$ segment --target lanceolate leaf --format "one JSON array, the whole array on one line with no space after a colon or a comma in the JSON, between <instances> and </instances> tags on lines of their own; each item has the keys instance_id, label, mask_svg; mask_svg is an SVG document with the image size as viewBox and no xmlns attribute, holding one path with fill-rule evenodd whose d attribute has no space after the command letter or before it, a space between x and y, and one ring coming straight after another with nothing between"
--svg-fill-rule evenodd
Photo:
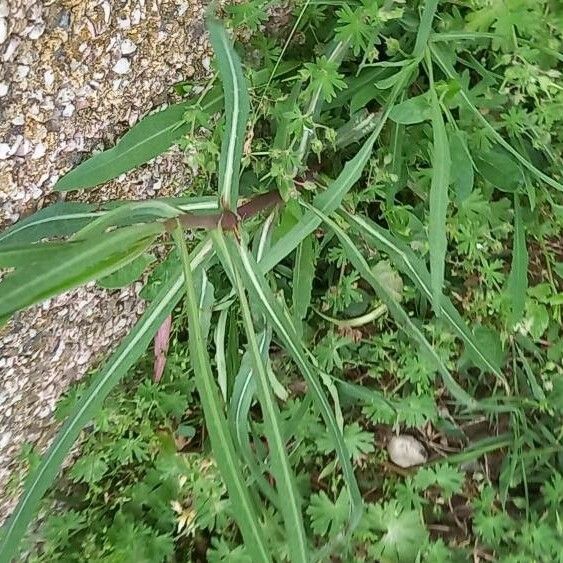
<instances>
[{"instance_id":1,"label":"lanceolate leaf","mask_svg":"<svg viewBox=\"0 0 563 563\"><path fill-rule=\"evenodd\" d=\"M207 197L201 198L192 198L180 197L178 198L165 198L148 201L118 201L105 204L85 204L77 202L69 202L57 203L41 210L20 221L0 234L0 246L34 242L51 237L64 237L72 235L93 221L106 215L114 209L124 206L128 206L129 212L120 217L118 221L112 226L124 226L151 220L162 216L160 207L154 205L155 201L164 203L181 211L197 212L202 211L213 211L218 208L216 198Z\"/></svg>"},{"instance_id":2,"label":"lanceolate leaf","mask_svg":"<svg viewBox=\"0 0 563 563\"><path fill-rule=\"evenodd\" d=\"M350 461L350 456L328 399L317 374L318 370L311 362L288 315L280 305L263 275L260 267L243 244L232 244L228 247L233 249L231 253L235 257L247 289L252 297L252 302L266 318L299 368L306 380L310 392L324 420L334 445L341 466L344 479L348 489L350 500L350 522L344 534L348 533L356 527L361 517L362 511L362 500Z\"/></svg>"},{"instance_id":3,"label":"lanceolate leaf","mask_svg":"<svg viewBox=\"0 0 563 563\"><path fill-rule=\"evenodd\" d=\"M99 371L76 405L38 466L28 477L22 497L0 534L0 561L10 561L17 555L19 544L36 512L40 500L55 478L60 467L85 424L95 416L106 396L145 351L158 329L180 299L183 288L183 276L178 267L128 335ZM191 260L191 267L194 268L201 264L211 250L211 245L198 247Z\"/></svg>"},{"instance_id":4,"label":"lanceolate leaf","mask_svg":"<svg viewBox=\"0 0 563 563\"><path fill-rule=\"evenodd\" d=\"M228 427L218 388L212 373L206 340L203 334L201 324L200 297L197 296L193 277L191 270L183 231L178 227L174 232L174 238L178 248L183 266L189 325L189 337L190 355L194 370L196 384L205 416L206 425L217 465L226 485L232 504L232 513L241 531L247 549L253 561L262 562L270 562L271 560L258 516L247 488Z\"/></svg>"},{"instance_id":5,"label":"lanceolate leaf","mask_svg":"<svg viewBox=\"0 0 563 563\"><path fill-rule=\"evenodd\" d=\"M66 191L93 187L108 181L150 160L166 150L187 131L187 126L182 119L188 105L185 103L173 105L161 111L146 117L128 131L113 148L94 155L61 178L54 187L60 191Z\"/></svg>"},{"instance_id":6,"label":"lanceolate leaf","mask_svg":"<svg viewBox=\"0 0 563 563\"><path fill-rule=\"evenodd\" d=\"M430 275L424 261L417 257L411 249L398 240L386 230L364 217L340 211L344 218L372 244L380 250L386 253L396 266L409 277L427 299L432 299ZM469 350L478 357L483 364L502 381L506 388L507 384L502 374L495 366L495 362L487 357L486 353L480 347L459 313L447 297L443 296L440 302L442 318L447 321Z\"/></svg>"},{"instance_id":7,"label":"lanceolate leaf","mask_svg":"<svg viewBox=\"0 0 563 563\"><path fill-rule=\"evenodd\" d=\"M511 312L510 321L513 326L521 320L524 311L528 281L528 253L526 244L526 240L519 198L515 194L514 203L514 232L511 271L507 283L507 288L511 304Z\"/></svg>"},{"instance_id":8,"label":"lanceolate leaf","mask_svg":"<svg viewBox=\"0 0 563 563\"><path fill-rule=\"evenodd\" d=\"M247 87L242 71L240 60L227 36L225 31L221 24L214 20L209 20L208 27L211 41L215 54L220 76L223 84L225 103L226 124L223 138L219 168L219 192L223 207L234 211L237 206L240 164L249 110L249 103Z\"/></svg>"},{"instance_id":9,"label":"lanceolate leaf","mask_svg":"<svg viewBox=\"0 0 563 563\"><path fill-rule=\"evenodd\" d=\"M351 262L363 278L368 282L396 320L406 333L421 346L433 361L443 380L446 387L453 397L466 407L473 409L477 407L477 403L454 379L422 332L415 324L393 295L376 277L360 252L346 233L332 220L319 212L324 222L334 231Z\"/></svg>"},{"instance_id":10,"label":"lanceolate leaf","mask_svg":"<svg viewBox=\"0 0 563 563\"><path fill-rule=\"evenodd\" d=\"M0 317L6 317L19 310L90 281L110 274L131 261L144 252L164 229L163 225L159 223L149 224L122 228L87 241L87 244L72 245L73 251L65 251L59 256L53 256L52 261L39 263L29 268L21 268L7 275L0 284Z\"/></svg>"},{"instance_id":11,"label":"lanceolate leaf","mask_svg":"<svg viewBox=\"0 0 563 563\"><path fill-rule=\"evenodd\" d=\"M429 198L428 238L430 255L430 265L432 289L432 301L435 312L439 315L441 310L440 303L443 289L447 246L446 223L449 196L448 192L449 188L450 159L449 146L442 114L438 98L433 82L431 60L427 56L431 86L430 93L433 137L433 143L432 166L433 170Z\"/></svg>"},{"instance_id":12,"label":"lanceolate leaf","mask_svg":"<svg viewBox=\"0 0 563 563\"><path fill-rule=\"evenodd\" d=\"M275 478L278 492L279 504L283 515L291 561L304 562L308 561L308 551L301 510L301 500L297 492L294 476L288 459L284 440L282 436L280 414L271 389L266 367L260 349L254 328L247 297L236 266L232 264L224 239L219 232L214 239L216 252L223 264L228 265L227 269L232 271L240 305L253 367L257 385L259 398L264 419L264 431L267 437L271 462L271 470Z\"/></svg>"},{"instance_id":13,"label":"lanceolate leaf","mask_svg":"<svg viewBox=\"0 0 563 563\"><path fill-rule=\"evenodd\" d=\"M432 24L438 4L438 0L426 0L421 16L420 22L412 55L414 58L419 59L423 57L432 29Z\"/></svg>"},{"instance_id":14,"label":"lanceolate leaf","mask_svg":"<svg viewBox=\"0 0 563 563\"><path fill-rule=\"evenodd\" d=\"M312 236L307 236L300 244L297 250L296 257L296 261L293 274L293 291L292 295L293 301L293 312L295 320L296 328L301 327L301 323L306 316L311 300L312 285L314 276L316 256L313 249L313 241Z\"/></svg>"}]
</instances>

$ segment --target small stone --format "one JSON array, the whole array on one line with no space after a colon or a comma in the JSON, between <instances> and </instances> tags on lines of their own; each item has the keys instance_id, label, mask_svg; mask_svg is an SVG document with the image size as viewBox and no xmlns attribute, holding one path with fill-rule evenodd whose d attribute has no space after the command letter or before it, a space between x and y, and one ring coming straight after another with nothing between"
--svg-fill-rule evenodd
<instances>
[{"instance_id":1,"label":"small stone","mask_svg":"<svg viewBox=\"0 0 563 563\"><path fill-rule=\"evenodd\" d=\"M35 148L33 153L31 157L34 160L41 158L45 155L46 151L46 146L42 143L38 143Z\"/></svg>"},{"instance_id":2,"label":"small stone","mask_svg":"<svg viewBox=\"0 0 563 563\"><path fill-rule=\"evenodd\" d=\"M8 17L10 12L7 0L1 0L0 3L0 17Z\"/></svg>"},{"instance_id":3,"label":"small stone","mask_svg":"<svg viewBox=\"0 0 563 563\"><path fill-rule=\"evenodd\" d=\"M64 107L62 113L63 117L71 117L73 114L75 110L75 105L71 103L67 103Z\"/></svg>"},{"instance_id":4,"label":"small stone","mask_svg":"<svg viewBox=\"0 0 563 563\"><path fill-rule=\"evenodd\" d=\"M0 84L0 97L4 97L8 93L9 87L9 86L7 83L3 82L1 83Z\"/></svg>"},{"instance_id":5,"label":"small stone","mask_svg":"<svg viewBox=\"0 0 563 563\"><path fill-rule=\"evenodd\" d=\"M0 160L4 160L8 158L10 155L10 145L6 143L0 143Z\"/></svg>"},{"instance_id":6,"label":"small stone","mask_svg":"<svg viewBox=\"0 0 563 563\"><path fill-rule=\"evenodd\" d=\"M120 48L122 55L128 55L133 53L137 50L137 46L131 40L127 39L125 39L121 44Z\"/></svg>"},{"instance_id":7,"label":"small stone","mask_svg":"<svg viewBox=\"0 0 563 563\"><path fill-rule=\"evenodd\" d=\"M2 44L7 40L8 36L8 29L7 22L5 18L0 18L0 44Z\"/></svg>"},{"instance_id":8,"label":"small stone","mask_svg":"<svg viewBox=\"0 0 563 563\"><path fill-rule=\"evenodd\" d=\"M53 72L50 68L44 72L44 83L46 87L50 89L54 82L55 77Z\"/></svg>"},{"instance_id":9,"label":"small stone","mask_svg":"<svg viewBox=\"0 0 563 563\"><path fill-rule=\"evenodd\" d=\"M28 35L29 39L35 40L37 39L44 33L45 29L45 23L40 23L42 24L38 24L34 25Z\"/></svg>"},{"instance_id":10,"label":"small stone","mask_svg":"<svg viewBox=\"0 0 563 563\"><path fill-rule=\"evenodd\" d=\"M26 65L19 65L16 69L15 76L14 76L17 81L23 80L24 79L28 76L30 69L30 67Z\"/></svg>"},{"instance_id":11,"label":"small stone","mask_svg":"<svg viewBox=\"0 0 563 563\"><path fill-rule=\"evenodd\" d=\"M68 29L70 26L71 14L69 10L64 9L59 12L58 17L58 19L57 26L63 29Z\"/></svg>"},{"instance_id":12,"label":"small stone","mask_svg":"<svg viewBox=\"0 0 563 563\"><path fill-rule=\"evenodd\" d=\"M120 58L114 66L113 69L114 72L121 75L126 73L129 72L130 68L130 62L129 60L125 58Z\"/></svg>"},{"instance_id":13,"label":"small stone","mask_svg":"<svg viewBox=\"0 0 563 563\"><path fill-rule=\"evenodd\" d=\"M388 443L387 448L391 461L400 467L406 468L422 464L426 462L428 458L427 453L423 445L416 439L409 435L401 435L397 436L393 436Z\"/></svg>"}]
</instances>

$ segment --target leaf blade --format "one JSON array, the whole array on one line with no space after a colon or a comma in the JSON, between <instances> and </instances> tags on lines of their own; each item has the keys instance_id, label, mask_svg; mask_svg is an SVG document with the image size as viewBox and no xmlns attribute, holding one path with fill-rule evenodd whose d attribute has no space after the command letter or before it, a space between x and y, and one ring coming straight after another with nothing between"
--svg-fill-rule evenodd
<instances>
[{"instance_id":1,"label":"leaf blade","mask_svg":"<svg viewBox=\"0 0 563 563\"><path fill-rule=\"evenodd\" d=\"M523 222L521 206L517 195L514 196L514 226L513 249L510 273L507 282L507 289L511 302L511 308L510 323L514 326L521 320L524 312L528 282L528 254L525 231Z\"/></svg>"},{"instance_id":2,"label":"leaf blade","mask_svg":"<svg viewBox=\"0 0 563 563\"><path fill-rule=\"evenodd\" d=\"M221 203L223 207L232 211L236 210L241 159L247 121L250 108L246 84L242 71L240 60L233 48L222 25L214 19L209 19L208 27L211 43L215 53L220 76L222 80L225 100L226 128L222 143L218 177Z\"/></svg>"},{"instance_id":3,"label":"leaf blade","mask_svg":"<svg viewBox=\"0 0 563 563\"><path fill-rule=\"evenodd\" d=\"M433 170L429 198L429 209L428 236L430 255L430 266L432 290L432 301L435 312L439 315L441 310L440 305L443 289L445 273L445 264L447 248L446 222L449 199L450 167L450 157L449 146L441 109L437 94L433 84L432 63L428 55L427 60L430 79L431 109L431 117L433 136L433 143L432 166Z\"/></svg>"},{"instance_id":4,"label":"leaf blade","mask_svg":"<svg viewBox=\"0 0 563 563\"><path fill-rule=\"evenodd\" d=\"M6 276L0 284L0 317L7 317L17 311L28 307L36 303L87 282L110 274L142 254L164 229L163 225L159 223L143 225L123 228L88 241L84 244L64 243L72 246L72 250L59 255L58 262L38 263L31 269L18 269Z\"/></svg>"},{"instance_id":5,"label":"leaf blade","mask_svg":"<svg viewBox=\"0 0 563 563\"><path fill-rule=\"evenodd\" d=\"M183 120L183 116L188 106L185 102L173 105L163 110L145 117L125 134L114 147L94 155L66 174L55 184L54 189L58 191L67 191L94 187L110 180L150 160L165 151L188 130Z\"/></svg>"}]
</instances>

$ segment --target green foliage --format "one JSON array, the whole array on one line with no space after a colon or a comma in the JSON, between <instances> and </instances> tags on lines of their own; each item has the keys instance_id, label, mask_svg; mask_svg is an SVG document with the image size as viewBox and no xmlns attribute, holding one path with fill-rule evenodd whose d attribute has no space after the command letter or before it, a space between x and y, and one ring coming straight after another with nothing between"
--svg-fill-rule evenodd
<instances>
[{"instance_id":1,"label":"green foliage","mask_svg":"<svg viewBox=\"0 0 563 563\"><path fill-rule=\"evenodd\" d=\"M177 142L198 175L185 197L145 202L115 202L102 206L63 202L44 209L0 233L0 313L3 317L92 279L107 288L122 287L151 272L142 294L150 305L128 337L88 383L71 392L59 409L66 423L43 458L26 451L10 488L30 469L23 496L0 536L0 560L12 559L40 505L44 511L25 539L30 561L298 561L321 560L405 562L463 560L481 551L484 558L511 561L558 560L561 542L561 415L563 407L561 324L562 137L560 72L561 26L552 2L482 2L271 2L252 0L223 7L227 29L210 16L208 23L218 74L210 83L176 87L188 99L144 119L113 148L95 155L59 181L58 189L90 188L142 163ZM407 432L425 444L431 459L423 467L403 469L386 460L385 443L394 432ZM149 343L170 312L175 320L164 377L158 384L151 380ZM162 239L175 245L162 261L152 261L150 248ZM81 454L59 475L60 467L83 428Z\"/></svg>"}]
</instances>

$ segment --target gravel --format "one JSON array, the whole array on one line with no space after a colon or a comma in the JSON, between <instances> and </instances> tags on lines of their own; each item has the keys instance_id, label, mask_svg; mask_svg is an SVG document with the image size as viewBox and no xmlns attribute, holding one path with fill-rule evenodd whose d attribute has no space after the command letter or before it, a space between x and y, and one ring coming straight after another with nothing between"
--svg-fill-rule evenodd
<instances>
[{"instance_id":1,"label":"gravel","mask_svg":"<svg viewBox=\"0 0 563 563\"><path fill-rule=\"evenodd\" d=\"M0 226L4 226L64 196L51 191L59 177L95 150L111 146L124 131L151 110L172 100L169 86L194 74L202 77L209 71L210 54L203 23L204 6L201 0L129 0L118 4L107 0L88 0L59 2L36 0L0 0ZM17 454L25 443L34 444L40 452L49 445L59 425L52 416L55 403L72 382L81 378L112 350L143 310L143 303L137 296L139 286L109 293L91 285L59 297L16 316L0 330L0 523L10 514L20 491L13 478L21 472ZM175 149L94 192L66 195L67 199L98 201L117 198L131 199L173 195L184 191L191 181L180 150Z\"/></svg>"}]
</instances>

